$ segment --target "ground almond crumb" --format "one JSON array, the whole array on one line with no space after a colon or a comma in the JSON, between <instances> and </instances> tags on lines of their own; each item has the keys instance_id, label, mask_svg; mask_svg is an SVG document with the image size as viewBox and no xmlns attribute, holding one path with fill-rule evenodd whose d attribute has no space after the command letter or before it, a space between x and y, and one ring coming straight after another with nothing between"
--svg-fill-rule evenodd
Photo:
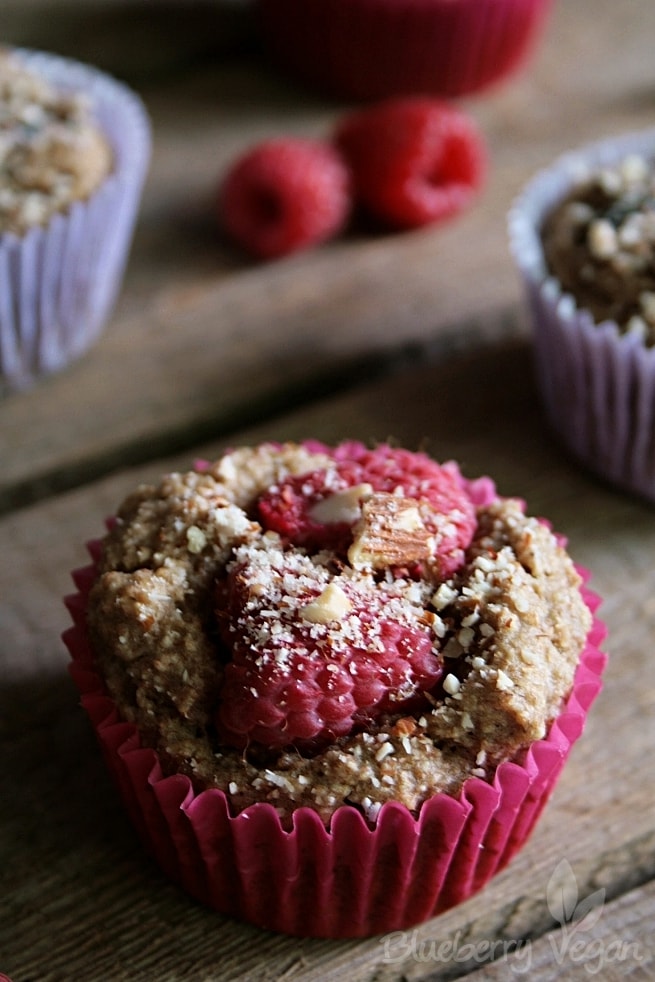
<instances>
[{"instance_id":1,"label":"ground almond crumb","mask_svg":"<svg viewBox=\"0 0 655 982\"><path fill-rule=\"evenodd\" d=\"M44 78L24 66L18 54L0 48L0 233L24 234L30 227L45 225L56 213L65 211L73 202L86 199L110 173L113 163L110 146L94 120L84 94L59 91Z\"/></svg>"},{"instance_id":2,"label":"ground almond crumb","mask_svg":"<svg viewBox=\"0 0 655 982\"><path fill-rule=\"evenodd\" d=\"M648 347L655 345L655 169L652 161L638 155L629 155L615 165L587 173L546 219L542 232L545 257L549 271L559 282L563 290L574 297L579 307L588 309L596 322L615 321L621 332L634 335Z\"/></svg>"}]
</instances>

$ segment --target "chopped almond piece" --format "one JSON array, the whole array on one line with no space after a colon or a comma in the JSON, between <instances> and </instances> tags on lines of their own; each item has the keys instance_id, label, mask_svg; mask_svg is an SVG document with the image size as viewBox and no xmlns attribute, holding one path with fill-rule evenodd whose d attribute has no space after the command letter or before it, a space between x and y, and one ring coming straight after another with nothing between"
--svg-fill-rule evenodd
<instances>
[{"instance_id":1,"label":"chopped almond piece","mask_svg":"<svg viewBox=\"0 0 655 982\"><path fill-rule=\"evenodd\" d=\"M336 583L330 583L316 599L304 606L301 610L302 617L313 623L326 624L343 617L351 610L351 603L342 589Z\"/></svg>"},{"instance_id":2,"label":"chopped almond piece","mask_svg":"<svg viewBox=\"0 0 655 982\"><path fill-rule=\"evenodd\" d=\"M348 552L348 559L353 567L378 569L404 565L429 558L433 549L433 537L423 524L416 500L388 493L374 493L362 503L362 515L354 530L354 540Z\"/></svg>"}]
</instances>

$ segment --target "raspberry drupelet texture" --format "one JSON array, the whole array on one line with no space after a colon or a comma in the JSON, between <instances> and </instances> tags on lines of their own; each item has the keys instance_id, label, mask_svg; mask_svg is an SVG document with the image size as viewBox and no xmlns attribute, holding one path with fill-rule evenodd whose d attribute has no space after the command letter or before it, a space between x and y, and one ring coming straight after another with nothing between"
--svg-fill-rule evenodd
<instances>
[{"instance_id":1,"label":"raspberry drupelet texture","mask_svg":"<svg viewBox=\"0 0 655 982\"><path fill-rule=\"evenodd\" d=\"M371 451L356 442L339 446L329 467L290 477L263 492L256 506L263 528L278 535L263 539L262 550L239 552L218 592L224 639L232 653L223 681L217 724L222 741L238 748L291 746L312 753L382 714L429 706L429 694L442 676L442 664L437 640L424 613L430 592L462 563L475 528L475 508L456 473L419 454L384 446Z\"/></svg>"},{"instance_id":2,"label":"raspberry drupelet texture","mask_svg":"<svg viewBox=\"0 0 655 982\"><path fill-rule=\"evenodd\" d=\"M345 117L337 126L334 141L351 168L355 198L375 217L393 228L412 228L449 219L470 205L483 183L486 172L486 152L482 136L474 122L468 115L440 101L425 97L414 96L393 99L356 111Z\"/></svg>"},{"instance_id":3,"label":"raspberry drupelet texture","mask_svg":"<svg viewBox=\"0 0 655 982\"><path fill-rule=\"evenodd\" d=\"M380 587L371 576L345 571L338 576L309 556L284 551L274 539L265 539L260 550L239 551L225 584L219 589L224 638L232 654L225 671L217 720L218 734L224 742L239 749L257 746L270 749L292 746L305 753L314 752L386 712L403 712L428 704L423 692L431 690L442 676L442 661L434 647L435 637L427 623L420 625L420 609L394 584Z\"/></svg>"},{"instance_id":4,"label":"raspberry drupelet texture","mask_svg":"<svg viewBox=\"0 0 655 982\"><path fill-rule=\"evenodd\" d=\"M219 193L219 213L226 231L243 248L257 258L272 259L323 242L338 232L346 222L350 209L350 174L339 154L330 144L312 140L286 137L268 140L256 145L233 164L221 185Z\"/></svg>"},{"instance_id":5,"label":"raspberry drupelet texture","mask_svg":"<svg viewBox=\"0 0 655 982\"><path fill-rule=\"evenodd\" d=\"M471 541L476 522L475 509L470 493L464 489L459 472L438 464L424 454L383 446L371 450L350 441L337 448L333 465L306 475L293 476L263 493L258 503L258 516L264 528L278 532L286 542L315 551L328 548L341 555L347 553L353 538L353 526L361 517L361 500L375 492L405 497L416 501L420 517L433 539L427 561L439 579L446 578L462 563L465 549Z\"/></svg>"}]
</instances>

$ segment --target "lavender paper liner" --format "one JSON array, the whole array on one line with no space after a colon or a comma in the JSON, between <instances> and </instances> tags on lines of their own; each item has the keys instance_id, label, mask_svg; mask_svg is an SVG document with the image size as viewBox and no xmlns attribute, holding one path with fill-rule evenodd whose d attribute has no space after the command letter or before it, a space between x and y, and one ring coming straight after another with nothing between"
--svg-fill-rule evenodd
<instances>
[{"instance_id":1,"label":"lavender paper liner","mask_svg":"<svg viewBox=\"0 0 655 982\"><path fill-rule=\"evenodd\" d=\"M263 45L284 69L337 96L365 99L416 93L452 98L479 92L515 73L526 62L542 30L554 0L415 0L409 4L404 0L257 0L256 9Z\"/></svg>"},{"instance_id":2,"label":"lavender paper liner","mask_svg":"<svg viewBox=\"0 0 655 982\"><path fill-rule=\"evenodd\" d=\"M567 702L545 738L531 745L520 759L499 765L492 783L470 777L458 798L441 793L424 802L417 819L400 803L386 803L372 826L350 804L338 807L327 829L313 810L302 806L294 812L291 832L284 829L272 804L258 803L232 817L224 791L213 789L196 792L186 775L164 776L155 750L142 747L136 726L123 721L95 668L85 624L86 603L95 574L94 563L72 573L78 591L65 599L74 624L63 636L71 657L70 671L100 744L107 767L143 844L168 876L200 902L220 912L270 930L292 935L334 938L361 937L412 927L477 893L509 861L527 840L585 723L587 712L600 690L606 655L598 648L606 634L604 624L594 616L600 599L583 585L582 594L594 617ZM100 545L96 540L88 546L93 559L98 557ZM577 566L586 583L589 573Z\"/></svg>"},{"instance_id":3,"label":"lavender paper liner","mask_svg":"<svg viewBox=\"0 0 655 982\"><path fill-rule=\"evenodd\" d=\"M97 339L105 325L120 288L151 148L150 124L142 102L129 88L94 67L47 53L15 49L22 63L61 89L83 93L90 99L93 118L110 143L114 159L113 170L94 193L85 201L77 201L42 227L33 227L21 237L8 232L0 237L0 393L29 387L38 377L57 372L82 355Z\"/></svg>"},{"instance_id":4,"label":"lavender paper liner","mask_svg":"<svg viewBox=\"0 0 655 982\"><path fill-rule=\"evenodd\" d=\"M620 488L655 502L655 348L647 348L635 335L621 334L617 325L611 321L595 324L589 312L577 306L573 297L563 291L546 267L540 235L542 222L575 183L593 170L617 163L628 154L639 154L651 159L655 157L655 128L595 143L561 156L549 167L536 174L512 205L508 218L509 243L521 280L533 327L537 379L548 420L565 447L585 467Z\"/></svg>"}]
</instances>

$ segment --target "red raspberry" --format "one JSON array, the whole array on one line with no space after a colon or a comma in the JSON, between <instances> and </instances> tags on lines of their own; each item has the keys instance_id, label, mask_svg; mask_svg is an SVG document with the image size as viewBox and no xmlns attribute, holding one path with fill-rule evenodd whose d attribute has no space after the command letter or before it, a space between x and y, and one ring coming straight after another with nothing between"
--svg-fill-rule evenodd
<instances>
[{"instance_id":1,"label":"red raspberry","mask_svg":"<svg viewBox=\"0 0 655 982\"><path fill-rule=\"evenodd\" d=\"M350 175L338 152L329 144L308 140L286 138L266 141L254 147L236 162L225 177L219 194L219 208L225 228L235 241L256 257L265 259L277 257L324 241L339 231L345 223L350 209Z\"/></svg>"},{"instance_id":2,"label":"red raspberry","mask_svg":"<svg viewBox=\"0 0 655 982\"><path fill-rule=\"evenodd\" d=\"M369 484L375 492L395 493L400 490L404 496L425 502L430 506L429 528L436 538L435 571L438 578L447 578L460 566L475 529L476 519L475 506L457 468L441 466L426 455L383 445L371 450L356 442L346 442L333 450L335 461L334 470L322 470L306 475L291 477L263 494L258 503L259 519L265 528L278 532L286 542L316 552L322 549L330 549L344 556L352 540L352 528L357 515L350 521L322 521L319 503L347 488Z\"/></svg>"},{"instance_id":3,"label":"red raspberry","mask_svg":"<svg viewBox=\"0 0 655 982\"><path fill-rule=\"evenodd\" d=\"M265 492L258 501L258 518L265 529L278 532L285 542L305 548L311 552L316 552L322 549L329 549L341 555L345 554L352 539L352 521L337 520L328 522L312 514L313 508L328 497L358 483L355 479L351 484L337 471L318 470L309 474L291 477Z\"/></svg>"},{"instance_id":4,"label":"red raspberry","mask_svg":"<svg viewBox=\"0 0 655 982\"><path fill-rule=\"evenodd\" d=\"M356 198L376 217L392 227L410 228L448 219L468 206L483 183L486 169L486 154L481 134L468 116L442 102L426 97L409 97L389 100L351 114L341 122L335 135L335 143L351 167Z\"/></svg>"},{"instance_id":5,"label":"red raspberry","mask_svg":"<svg viewBox=\"0 0 655 982\"><path fill-rule=\"evenodd\" d=\"M233 654L225 668L216 723L220 740L238 749L253 748L279 749L292 747L309 754L388 712L399 713L430 707L426 693L436 686L442 675L442 661L433 646L435 637L420 619L422 609L363 578L334 577L307 557L270 548L245 557L242 551L225 582L219 589L219 620L224 624L223 635ZM328 623L307 612L307 605L321 596L325 605L325 589L337 591L345 606Z\"/></svg>"}]
</instances>

